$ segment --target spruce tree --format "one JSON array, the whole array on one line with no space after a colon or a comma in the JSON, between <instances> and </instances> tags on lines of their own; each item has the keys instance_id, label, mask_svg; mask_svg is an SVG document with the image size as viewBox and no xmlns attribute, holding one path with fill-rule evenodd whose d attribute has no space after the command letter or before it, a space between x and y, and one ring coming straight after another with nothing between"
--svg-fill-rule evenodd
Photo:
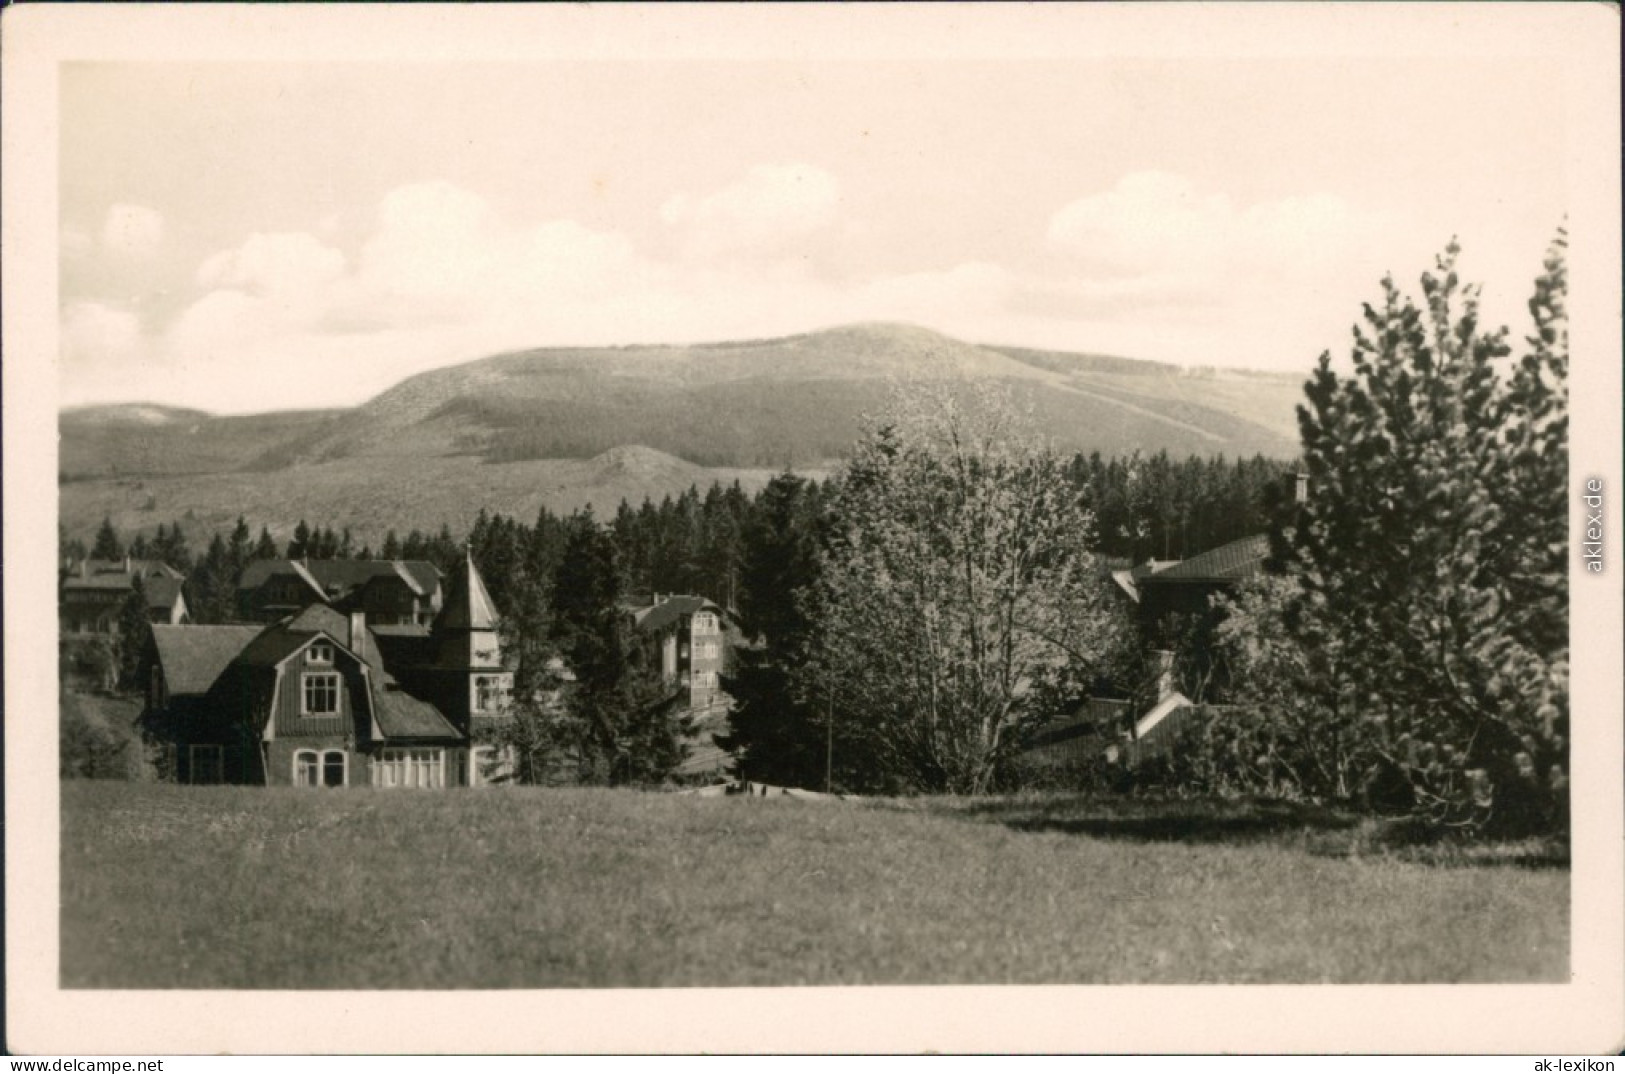
<instances>
[{"instance_id":1,"label":"spruce tree","mask_svg":"<svg viewBox=\"0 0 1625 1074\"><path fill-rule=\"evenodd\" d=\"M615 545L588 509L572 517L553 585L553 634L573 678L563 693L577 746L583 761L583 778L615 784L654 783L668 778L686 754L684 739L693 726L658 679L652 656L620 607L621 593Z\"/></svg>"},{"instance_id":2,"label":"spruce tree","mask_svg":"<svg viewBox=\"0 0 1625 1074\"><path fill-rule=\"evenodd\" d=\"M119 686L127 691L139 687L137 680L141 651L150 632L150 624L145 586L138 573L132 580L132 589L121 603L117 620L117 661Z\"/></svg>"},{"instance_id":3,"label":"spruce tree","mask_svg":"<svg viewBox=\"0 0 1625 1074\"><path fill-rule=\"evenodd\" d=\"M301 519L296 526L293 534L288 543L285 558L292 560L304 559L312 556L312 533L305 520Z\"/></svg>"},{"instance_id":4,"label":"spruce tree","mask_svg":"<svg viewBox=\"0 0 1625 1074\"><path fill-rule=\"evenodd\" d=\"M260 534L251 550L249 557L250 561L270 560L280 558L277 547L266 526L262 525Z\"/></svg>"},{"instance_id":5,"label":"spruce tree","mask_svg":"<svg viewBox=\"0 0 1625 1074\"><path fill-rule=\"evenodd\" d=\"M823 788L828 755L827 728L797 695L792 679L805 658L808 624L801 600L817 578L820 518L808 481L786 472L773 478L758 497L756 515L743 534L739 618L747 645L735 652L733 669L724 675L723 687L734 699L727 733L715 736L716 745L733 753L739 777L778 785Z\"/></svg>"},{"instance_id":6,"label":"spruce tree","mask_svg":"<svg viewBox=\"0 0 1625 1074\"><path fill-rule=\"evenodd\" d=\"M109 517L105 517L97 532L91 551L91 558L108 561L123 559L124 548Z\"/></svg>"}]
</instances>

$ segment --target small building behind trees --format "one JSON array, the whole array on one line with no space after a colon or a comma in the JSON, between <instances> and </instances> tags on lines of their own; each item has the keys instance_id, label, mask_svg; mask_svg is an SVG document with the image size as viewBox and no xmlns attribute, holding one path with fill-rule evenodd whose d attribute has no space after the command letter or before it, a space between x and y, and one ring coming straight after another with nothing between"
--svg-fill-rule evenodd
<instances>
[{"instance_id":1,"label":"small building behind trees","mask_svg":"<svg viewBox=\"0 0 1625 1074\"><path fill-rule=\"evenodd\" d=\"M184 574L160 560L136 559L127 556L116 560L82 559L65 566L59 585L59 626L62 637L87 636L112 637L118 633L120 608L139 582L146 598L148 621L157 624L178 624L188 622L190 615L183 590Z\"/></svg>"}]
</instances>

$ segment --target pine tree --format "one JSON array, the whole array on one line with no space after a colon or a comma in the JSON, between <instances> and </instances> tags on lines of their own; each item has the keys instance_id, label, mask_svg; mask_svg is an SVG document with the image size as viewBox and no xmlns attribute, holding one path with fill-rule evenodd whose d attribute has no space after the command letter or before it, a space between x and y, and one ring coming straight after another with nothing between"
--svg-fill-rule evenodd
<instances>
[{"instance_id":1,"label":"pine tree","mask_svg":"<svg viewBox=\"0 0 1625 1074\"><path fill-rule=\"evenodd\" d=\"M313 556L311 548L312 540L312 533L305 520L301 519L296 526L293 534L287 546L285 558L291 560L298 560Z\"/></svg>"},{"instance_id":2,"label":"pine tree","mask_svg":"<svg viewBox=\"0 0 1625 1074\"><path fill-rule=\"evenodd\" d=\"M217 532L212 539L204 556L187 583L190 591L188 602L194 621L201 624L216 624L228 622L235 618L236 582L239 573L234 567L226 542Z\"/></svg>"},{"instance_id":3,"label":"pine tree","mask_svg":"<svg viewBox=\"0 0 1625 1074\"><path fill-rule=\"evenodd\" d=\"M138 573L132 580L132 589L121 603L117 623L117 655L118 681L121 688L130 690L138 687L138 668L142 649L150 632L150 624L145 586Z\"/></svg>"},{"instance_id":4,"label":"pine tree","mask_svg":"<svg viewBox=\"0 0 1625 1074\"><path fill-rule=\"evenodd\" d=\"M250 561L270 560L280 558L277 547L266 526L262 525L261 532L252 549L249 557Z\"/></svg>"},{"instance_id":5,"label":"pine tree","mask_svg":"<svg viewBox=\"0 0 1625 1074\"><path fill-rule=\"evenodd\" d=\"M1554 815L1566 783L1567 664L1566 591L1562 585L1567 354L1562 243L1558 241L1532 301L1538 335L1508 384L1497 371L1510 350L1505 329L1485 332L1478 323L1478 290L1457 280L1454 242L1423 281L1421 306L1385 279L1382 304L1365 308L1365 327L1356 330L1352 375L1339 376L1323 355L1299 414L1311 496L1297 512L1290 534L1303 599L1292 614L1307 645L1312 631L1331 638L1346 654L1339 691L1372 728L1372 752L1406 776L1423 812L1455 824L1529 824Z\"/></svg>"},{"instance_id":6,"label":"pine tree","mask_svg":"<svg viewBox=\"0 0 1625 1074\"><path fill-rule=\"evenodd\" d=\"M655 783L668 777L685 755L684 740L691 725L682 712L669 703L670 693L658 680L651 657L620 607L620 582L614 543L587 509L570 519L565 547L553 582L553 636L573 677L563 693L575 740L584 762L584 778L616 784Z\"/></svg>"},{"instance_id":7,"label":"pine tree","mask_svg":"<svg viewBox=\"0 0 1625 1074\"><path fill-rule=\"evenodd\" d=\"M84 543L80 540L69 536L65 526L58 522L59 560L63 566L85 560L87 553Z\"/></svg>"},{"instance_id":8,"label":"pine tree","mask_svg":"<svg viewBox=\"0 0 1625 1074\"><path fill-rule=\"evenodd\" d=\"M754 519L743 535L739 614L742 631L750 644L735 653L735 668L724 676L723 687L734 699L727 733L715 737L718 745L734 754L740 777L780 785L820 788L826 785L826 763L833 753L829 727L797 696L794 677L804 661L809 627L802 600L817 579L819 538L822 521L812 486L804 479L786 472L773 478L759 495ZM846 748L841 753L843 772L849 767Z\"/></svg>"},{"instance_id":9,"label":"pine tree","mask_svg":"<svg viewBox=\"0 0 1625 1074\"><path fill-rule=\"evenodd\" d=\"M161 523L153 544L151 558L156 558L183 574L189 573L193 565L193 560L180 521L175 521L167 531ZM150 558L145 555L138 558Z\"/></svg>"},{"instance_id":10,"label":"pine tree","mask_svg":"<svg viewBox=\"0 0 1625 1074\"><path fill-rule=\"evenodd\" d=\"M392 561L402 559L403 555L401 545L395 531L391 528L387 533L379 554L382 559Z\"/></svg>"},{"instance_id":11,"label":"pine tree","mask_svg":"<svg viewBox=\"0 0 1625 1074\"><path fill-rule=\"evenodd\" d=\"M105 517L97 532L91 551L91 558L108 561L123 559L124 551L123 546L109 517Z\"/></svg>"},{"instance_id":12,"label":"pine tree","mask_svg":"<svg viewBox=\"0 0 1625 1074\"><path fill-rule=\"evenodd\" d=\"M233 561L247 564L249 560L253 543L253 537L250 529L244 517L239 515L228 538L228 550Z\"/></svg>"}]
</instances>

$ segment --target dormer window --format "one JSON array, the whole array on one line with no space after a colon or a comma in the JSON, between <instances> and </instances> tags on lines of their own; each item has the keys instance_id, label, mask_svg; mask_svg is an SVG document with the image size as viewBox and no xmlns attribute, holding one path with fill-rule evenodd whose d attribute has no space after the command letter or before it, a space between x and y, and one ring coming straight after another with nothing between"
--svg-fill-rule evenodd
<instances>
[{"instance_id":1,"label":"dormer window","mask_svg":"<svg viewBox=\"0 0 1625 1074\"><path fill-rule=\"evenodd\" d=\"M307 664L331 666L334 662L334 649L332 645L324 642L318 642L311 645L307 651Z\"/></svg>"}]
</instances>

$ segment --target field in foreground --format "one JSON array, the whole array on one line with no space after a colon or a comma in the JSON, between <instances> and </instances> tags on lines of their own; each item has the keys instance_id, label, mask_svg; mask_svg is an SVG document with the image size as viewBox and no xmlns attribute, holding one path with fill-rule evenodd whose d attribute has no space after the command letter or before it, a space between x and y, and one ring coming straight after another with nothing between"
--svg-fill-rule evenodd
<instances>
[{"instance_id":1,"label":"field in foreground","mask_svg":"<svg viewBox=\"0 0 1625 1074\"><path fill-rule=\"evenodd\" d=\"M1360 845L1337 826L1255 806L1191 814L1192 806L1026 799L1014 802L850 802L698 797L592 789L518 790L434 794L288 791L73 781L62 784L62 986L73 988L501 988L832 984L1559 981L1567 978L1569 871L1485 863L1430 864L1350 851Z\"/></svg>"}]
</instances>

